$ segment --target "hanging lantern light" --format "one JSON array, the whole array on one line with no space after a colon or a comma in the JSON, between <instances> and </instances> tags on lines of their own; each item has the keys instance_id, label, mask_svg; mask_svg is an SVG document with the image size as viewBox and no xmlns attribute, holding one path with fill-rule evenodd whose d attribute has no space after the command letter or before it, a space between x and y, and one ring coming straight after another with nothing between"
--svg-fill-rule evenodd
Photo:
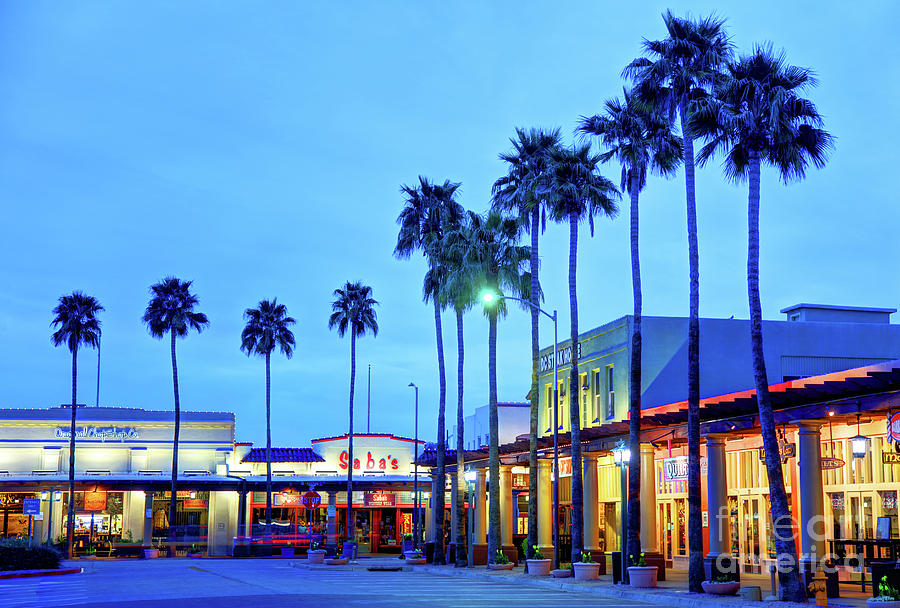
<instances>
[{"instance_id":1,"label":"hanging lantern light","mask_svg":"<svg viewBox=\"0 0 900 608\"><path fill-rule=\"evenodd\" d=\"M869 438L868 437L862 436L860 432L860 413L857 413L857 436L850 438L851 451L854 458L863 458L867 455Z\"/></svg>"}]
</instances>

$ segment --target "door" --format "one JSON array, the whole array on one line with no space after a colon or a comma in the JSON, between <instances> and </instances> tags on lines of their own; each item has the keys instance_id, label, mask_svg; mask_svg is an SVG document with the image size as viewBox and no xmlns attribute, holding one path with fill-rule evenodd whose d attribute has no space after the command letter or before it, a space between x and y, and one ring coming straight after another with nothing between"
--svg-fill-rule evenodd
<instances>
[{"instance_id":1,"label":"door","mask_svg":"<svg viewBox=\"0 0 900 608\"><path fill-rule=\"evenodd\" d=\"M355 524L354 529L354 539L358 546L357 553L371 553L372 549L371 542L371 532L370 519L371 515L369 510L360 509L354 511Z\"/></svg>"},{"instance_id":2,"label":"door","mask_svg":"<svg viewBox=\"0 0 900 608\"><path fill-rule=\"evenodd\" d=\"M741 506L740 511L742 522L741 530L743 531L742 546L742 561L744 572L761 573L760 556L760 499L756 497L741 498Z\"/></svg>"}]
</instances>

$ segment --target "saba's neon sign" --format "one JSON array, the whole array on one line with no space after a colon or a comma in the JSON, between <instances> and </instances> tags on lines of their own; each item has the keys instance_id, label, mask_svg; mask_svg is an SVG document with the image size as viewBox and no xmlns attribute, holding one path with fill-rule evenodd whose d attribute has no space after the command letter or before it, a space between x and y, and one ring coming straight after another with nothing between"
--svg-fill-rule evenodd
<instances>
[{"instance_id":1,"label":"saba's neon sign","mask_svg":"<svg viewBox=\"0 0 900 608\"><path fill-rule=\"evenodd\" d=\"M367 452L366 458L362 462L359 458L354 458L353 463L353 469L356 470L398 470L399 466L398 460L389 455L385 458L375 459L371 452ZM340 469L347 470L349 465L349 452L345 450L340 453L338 465Z\"/></svg>"}]
</instances>

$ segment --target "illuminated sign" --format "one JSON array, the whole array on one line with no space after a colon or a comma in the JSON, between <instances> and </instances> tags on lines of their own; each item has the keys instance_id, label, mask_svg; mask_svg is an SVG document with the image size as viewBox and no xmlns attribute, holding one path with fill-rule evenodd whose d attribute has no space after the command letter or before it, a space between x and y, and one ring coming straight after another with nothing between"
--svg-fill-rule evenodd
<instances>
[{"instance_id":1,"label":"illuminated sign","mask_svg":"<svg viewBox=\"0 0 900 608\"><path fill-rule=\"evenodd\" d=\"M85 511L102 511L106 510L107 502L107 495L106 491L96 491L90 492L84 492L84 498L83 507Z\"/></svg>"},{"instance_id":2,"label":"illuminated sign","mask_svg":"<svg viewBox=\"0 0 900 608\"><path fill-rule=\"evenodd\" d=\"M663 461L664 481L668 482L677 481L684 481L688 479L688 458L685 456L676 456L678 457L664 458Z\"/></svg>"},{"instance_id":3,"label":"illuminated sign","mask_svg":"<svg viewBox=\"0 0 900 608\"><path fill-rule=\"evenodd\" d=\"M202 510L208 508L208 501L204 499L185 499L182 504L184 509Z\"/></svg>"},{"instance_id":4,"label":"illuminated sign","mask_svg":"<svg viewBox=\"0 0 900 608\"><path fill-rule=\"evenodd\" d=\"M783 441L779 442L779 452L782 463L786 463L789 458L793 458L795 455L795 444ZM759 458L761 461L765 461L765 451L763 447L758 448Z\"/></svg>"},{"instance_id":5,"label":"illuminated sign","mask_svg":"<svg viewBox=\"0 0 900 608\"><path fill-rule=\"evenodd\" d=\"M273 493L273 506L297 506L302 505L302 497L300 494L290 493Z\"/></svg>"},{"instance_id":6,"label":"illuminated sign","mask_svg":"<svg viewBox=\"0 0 900 608\"><path fill-rule=\"evenodd\" d=\"M886 440L889 442L900 442L900 411L895 413L891 413L887 415L887 433Z\"/></svg>"},{"instance_id":7,"label":"illuminated sign","mask_svg":"<svg viewBox=\"0 0 900 608\"><path fill-rule=\"evenodd\" d=\"M900 453L894 452L883 452L883 464L900 464Z\"/></svg>"},{"instance_id":8,"label":"illuminated sign","mask_svg":"<svg viewBox=\"0 0 900 608\"><path fill-rule=\"evenodd\" d=\"M396 506L396 494L391 492L365 492L364 497L364 505L372 507L392 507Z\"/></svg>"},{"instance_id":9,"label":"illuminated sign","mask_svg":"<svg viewBox=\"0 0 900 608\"><path fill-rule=\"evenodd\" d=\"M90 426L88 427L76 427L76 440L98 440L102 441L113 440L123 441L137 439L140 437L137 429L133 427L100 427ZM55 437L59 439L70 439L71 429L67 427L57 427L55 430Z\"/></svg>"},{"instance_id":10,"label":"illuminated sign","mask_svg":"<svg viewBox=\"0 0 900 608\"><path fill-rule=\"evenodd\" d=\"M831 457L822 457L820 460L820 469L826 470L839 469L843 467L845 463L842 459Z\"/></svg>"},{"instance_id":11,"label":"illuminated sign","mask_svg":"<svg viewBox=\"0 0 900 608\"><path fill-rule=\"evenodd\" d=\"M399 466L398 460L389 454L385 457L379 458L374 457L370 450L362 461L358 458L354 458L353 463L353 470L378 471L385 471L389 470L394 471L398 470ZM349 453L345 450L340 453L338 465L340 469L347 470L349 463Z\"/></svg>"},{"instance_id":12,"label":"illuminated sign","mask_svg":"<svg viewBox=\"0 0 900 608\"><path fill-rule=\"evenodd\" d=\"M557 367L571 363L572 357L572 350L571 346L569 346L557 351ZM553 369L553 353L540 357L540 371L545 372ZM581 343L579 343L577 349L577 355L580 359L582 355Z\"/></svg>"}]
</instances>

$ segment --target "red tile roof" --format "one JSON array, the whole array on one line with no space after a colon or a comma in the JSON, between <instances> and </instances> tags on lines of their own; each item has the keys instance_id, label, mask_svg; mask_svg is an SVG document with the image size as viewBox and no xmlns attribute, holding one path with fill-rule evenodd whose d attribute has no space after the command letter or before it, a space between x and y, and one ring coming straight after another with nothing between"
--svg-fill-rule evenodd
<instances>
[{"instance_id":1,"label":"red tile roof","mask_svg":"<svg viewBox=\"0 0 900 608\"><path fill-rule=\"evenodd\" d=\"M323 458L317 454L310 448L271 448L271 458L272 462L297 462L301 463L318 462L324 462ZM241 461L247 463L262 463L266 462L266 448L253 448L248 453Z\"/></svg>"}]
</instances>

